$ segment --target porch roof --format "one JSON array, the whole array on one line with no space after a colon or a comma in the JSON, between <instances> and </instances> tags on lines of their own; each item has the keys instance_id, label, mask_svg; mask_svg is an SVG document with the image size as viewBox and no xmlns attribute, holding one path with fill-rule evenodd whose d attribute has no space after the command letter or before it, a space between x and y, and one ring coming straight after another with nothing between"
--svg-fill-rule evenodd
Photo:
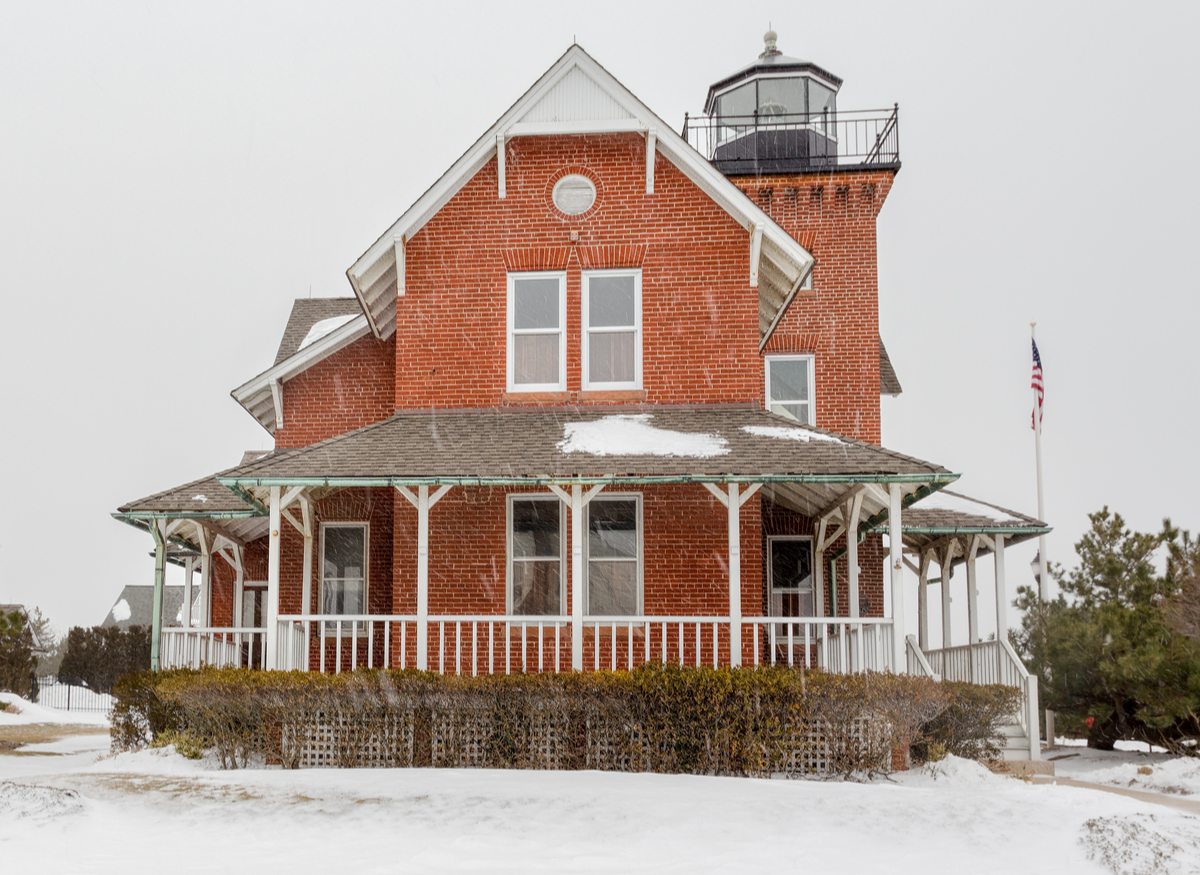
<instances>
[{"instance_id":1,"label":"porch roof","mask_svg":"<svg viewBox=\"0 0 1200 875\"><path fill-rule=\"evenodd\" d=\"M222 536L232 543L240 545L266 535L268 521L263 512L221 484L217 478L226 472L221 472L122 505L112 517L147 531L161 520L170 541L191 549L201 542L202 529L213 537Z\"/></svg>"},{"instance_id":2,"label":"porch roof","mask_svg":"<svg viewBox=\"0 0 1200 875\"><path fill-rule=\"evenodd\" d=\"M400 412L386 420L305 448L281 451L217 476L218 481L262 506L271 486L320 488L362 486L468 485L529 486L553 484L768 483L773 498L808 516L829 515L851 491L864 493L864 526L875 525L881 512L886 517L887 493L879 484L901 483L906 505L960 476L937 465L876 446L803 425L753 406L695 406L486 408Z\"/></svg>"},{"instance_id":3,"label":"porch roof","mask_svg":"<svg viewBox=\"0 0 1200 875\"><path fill-rule=\"evenodd\" d=\"M905 552L918 555L931 551L941 553L950 542L957 541L954 563L965 561L972 537L982 536L976 553L991 552L994 543L990 536L1003 534L1007 545L1017 544L1051 531L1052 527L1034 517L948 490L942 490L919 500L903 513L902 532ZM877 533L886 532L886 525L875 525L872 530Z\"/></svg>"}]
</instances>

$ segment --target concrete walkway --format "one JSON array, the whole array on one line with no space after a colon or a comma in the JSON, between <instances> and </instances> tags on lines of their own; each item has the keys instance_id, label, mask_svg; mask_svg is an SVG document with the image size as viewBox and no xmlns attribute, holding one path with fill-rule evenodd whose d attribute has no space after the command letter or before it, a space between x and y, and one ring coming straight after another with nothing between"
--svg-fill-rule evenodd
<instances>
[{"instance_id":1,"label":"concrete walkway","mask_svg":"<svg viewBox=\"0 0 1200 875\"><path fill-rule=\"evenodd\" d=\"M1063 777L1033 776L1028 780L1036 784L1053 784L1084 789L1095 790L1131 798L1141 801L1170 807L1200 815L1200 802L1169 795L1088 782Z\"/></svg>"}]
</instances>

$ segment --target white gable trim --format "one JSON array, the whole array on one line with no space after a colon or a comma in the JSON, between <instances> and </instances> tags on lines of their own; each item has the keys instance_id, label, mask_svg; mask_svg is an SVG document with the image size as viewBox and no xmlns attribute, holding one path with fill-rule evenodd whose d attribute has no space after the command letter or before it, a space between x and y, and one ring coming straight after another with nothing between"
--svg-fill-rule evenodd
<instances>
[{"instance_id":1,"label":"white gable trim","mask_svg":"<svg viewBox=\"0 0 1200 875\"><path fill-rule=\"evenodd\" d=\"M580 47L575 44L347 270L347 276L376 337L388 337L395 329L395 286L380 288L379 279L394 266L395 239L410 240L497 152L497 143L515 136L622 132L655 130L657 150L750 233L761 224L763 237L775 246L762 248L763 257L770 258L778 252L789 265L779 265L786 274L799 273L809 266L813 257L771 218Z\"/></svg>"},{"instance_id":2,"label":"white gable trim","mask_svg":"<svg viewBox=\"0 0 1200 875\"><path fill-rule=\"evenodd\" d=\"M281 384L319 362L371 333L366 315L359 315L334 331L312 343L232 391L231 396L264 426L273 435L277 424L282 423L283 412L280 408Z\"/></svg>"}]
</instances>

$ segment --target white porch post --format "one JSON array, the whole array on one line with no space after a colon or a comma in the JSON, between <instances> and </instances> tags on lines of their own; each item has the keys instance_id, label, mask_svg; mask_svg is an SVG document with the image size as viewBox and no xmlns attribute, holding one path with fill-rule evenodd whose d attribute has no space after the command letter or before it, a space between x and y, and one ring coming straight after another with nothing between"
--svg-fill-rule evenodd
<instances>
[{"instance_id":1,"label":"white porch post","mask_svg":"<svg viewBox=\"0 0 1200 875\"><path fill-rule=\"evenodd\" d=\"M901 519L902 505L902 493L901 484L893 483L889 485L889 549L892 614L892 650L893 672L900 673L906 671L906 646L903 578L902 527Z\"/></svg>"},{"instance_id":2,"label":"white porch post","mask_svg":"<svg viewBox=\"0 0 1200 875\"><path fill-rule=\"evenodd\" d=\"M159 671L161 666L161 645L163 592L165 579L166 547L165 520L151 519L150 525L155 545L155 565L151 625L151 671Z\"/></svg>"},{"instance_id":3,"label":"white porch post","mask_svg":"<svg viewBox=\"0 0 1200 875\"><path fill-rule=\"evenodd\" d=\"M428 485L419 485L415 495L408 487L396 486L397 490L418 510L417 574L417 634L416 638L417 654L417 669L428 670L429 564L429 521L430 509L451 489L450 485L441 485L431 497Z\"/></svg>"},{"instance_id":4,"label":"white porch post","mask_svg":"<svg viewBox=\"0 0 1200 875\"><path fill-rule=\"evenodd\" d=\"M213 544L213 536L203 527L199 527L197 531L200 542L201 608L200 627L209 629L212 625L211 568L211 555Z\"/></svg>"},{"instance_id":5,"label":"white porch post","mask_svg":"<svg viewBox=\"0 0 1200 875\"><path fill-rule=\"evenodd\" d=\"M945 548L944 552L939 556L939 562L941 573L941 583L942 629L942 648L952 647L951 624L951 604L950 581L952 573L952 565L954 554L954 542L950 541Z\"/></svg>"},{"instance_id":6,"label":"white porch post","mask_svg":"<svg viewBox=\"0 0 1200 875\"><path fill-rule=\"evenodd\" d=\"M742 652L742 605L740 547L740 507L761 488L762 483L753 483L743 494L738 483L728 483L726 493L713 483L704 483L705 487L728 509L728 539L730 643L730 667L741 666Z\"/></svg>"},{"instance_id":7,"label":"white porch post","mask_svg":"<svg viewBox=\"0 0 1200 875\"><path fill-rule=\"evenodd\" d=\"M827 617L825 598L825 563L824 558L825 536L828 524L827 519L822 519L817 523L814 547L813 568L814 610L817 617ZM826 633L826 624L822 623L817 627L817 641L823 641ZM818 654L824 654L824 647L818 647Z\"/></svg>"},{"instance_id":8,"label":"white porch post","mask_svg":"<svg viewBox=\"0 0 1200 875\"><path fill-rule=\"evenodd\" d=\"M976 555L980 545L980 538L976 535L971 538L967 559L967 599L968 613L969 643L973 645L979 643L978 602L976 564Z\"/></svg>"},{"instance_id":9,"label":"white porch post","mask_svg":"<svg viewBox=\"0 0 1200 875\"><path fill-rule=\"evenodd\" d=\"M848 502L844 517L846 523L849 617L854 620L860 617L859 575L858 554L858 527L863 495L860 491ZM863 633L861 625L853 625L852 631L854 671L861 671L863 666L862 654L863 646Z\"/></svg>"},{"instance_id":10,"label":"white porch post","mask_svg":"<svg viewBox=\"0 0 1200 875\"><path fill-rule=\"evenodd\" d=\"M281 557L281 509L280 504L281 488L273 485L270 489L269 523L267 600L264 668L271 670L278 667L278 622Z\"/></svg>"},{"instance_id":11,"label":"white porch post","mask_svg":"<svg viewBox=\"0 0 1200 875\"><path fill-rule=\"evenodd\" d=\"M931 560L929 552L922 552L919 561L918 599L918 628L919 646L922 652L927 652L929 648L928 584L928 571Z\"/></svg>"},{"instance_id":12,"label":"white porch post","mask_svg":"<svg viewBox=\"0 0 1200 875\"><path fill-rule=\"evenodd\" d=\"M740 488L738 483L729 483L728 488L728 535L729 569L730 667L737 667L741 665L742 648L742 604L740 554Z\"/></svg>"},{"instance_id":13,"label":"white porch post","mask_svg":"<svg viewBox=\"0 0 1200 875\"><path fill-rule=\"evenodd\" d=\"M997 642L1007 639L1008 630L1007 611L1007 600L1005 574L1004 545L1005 536L1001 534L993 534L994 546L995 578L995 591L997 626L996 634ZM998 645L997 651L999 660L1003 664L1004 656Z\"/></svg>"},{"instance_id":14,"label":"white porch post","mask_svg":"<svg viewBox=\"0 0 1200 875\"><path fill-rule=\"evenodd\" d=\"M302 602L301 614L307 615L311 613L312 601L312 584L313 550L314 538L312 512L310 501L305 495L299 498L302 513L303 539Z\"/></svg>"},{"instance_id":15,"label":"white porch post","mask_svg":"<svg viewBox=\"0 0 1200 875\"><path fill-rule=\"evenodd\" d=\"M583 601L584 595L583 574L583 512L584 504L581 484L575 482L572 486L570 498L571 528L571 550L572 554L570 584L571 608L571 636L572 670L583 671Z\"/></svg>"},{"instance_id":16,"label":"white porch post","mask_svg":"<svg viewBox=\"0 0 1200 875\"><path fill-rule=\"evenodd\" d=\"M429 558L428 552L429 532L429 487L423 485L418 487L416 508L418 512L417 579L417 670L428 670Z\"/></svg>"},{"instance_id":17,"label":"white porch post","mask_svg":"<svg viewBox=\"0 0 1200 875\"><path fill-rule=\"evenodd\" d=\"M234 558L235 581L234 586L234 613L232 625L236 628L244 626L245 615L244 606L245 563L244 548L234 543L231 548Z\"/></svg>"},{"instance_id":18,"label":"white porch post","mask_svg":"<svg viewBox=\"0 0 1200 875\"><path fill-rule=\"evenodd\" d=\"M192 624L191 608L192 604L195 563L194 557L188 555L184 562L184 576L183 599L181 607L181 627L186 630L191 628Z\"/></svg>"}]
</instances>

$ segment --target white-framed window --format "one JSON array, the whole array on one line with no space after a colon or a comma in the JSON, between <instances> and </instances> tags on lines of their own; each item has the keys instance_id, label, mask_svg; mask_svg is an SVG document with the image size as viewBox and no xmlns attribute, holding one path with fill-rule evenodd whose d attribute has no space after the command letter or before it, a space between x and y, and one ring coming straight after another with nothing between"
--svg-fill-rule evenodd
<instances>
[{"instance_id":1,"label":"white-framed window","mask_svg":"<svg viewBox=\"0 0 1200 875\"><path fill-rule=\"evenodd\" d=\"M582 389L587 390L642 389L641 269L611 270L584 271L582 277Z\"/></svg>"},{"instance_id":2,"label":"white-framed window","mask_svg":"<svg viewBox=\"0 0 1200 875\"><path fill-rule=\"evenodd\" d=\"M813 569L812 539L806 536L769 536L768 541L768 602L769 617L810 617L814 615Z\"/></svg>"},{"instance_id":3,"label":"white-framed window","mask_svg":"<svg viewBox=\"0 0 1200 875\"><path fill-rule=\"evenodd\" d=\"M533 273L509 273L507 281L507 390L511 392L566 391L566 276L564 272L537 272Z\"/></svg>"},{"instance_id":4,"label":"white-framed window","mask_svg":"<svg viewBox=\"0 0 1200 875\"><path fill-rule=\"evenodd\" d=\"M321 613L328 615L362 615L368 613L368 559L369 525L363 522L330 522L321 524L321 562L320 595Z\"/></svg>"},{"instance_id":5,"label":"white-framed window","mask_svg":"<svg viewBox=\"0 0 1200 875\"><path fill-rule=\"evenodd\" d=\"M564 530L564 511L559 499L551 495L510 495L507 502L508 578L507 609L511 616L562 615L565 607Z\"/></svg>"},{"instance_id":6,"label":"white-framed window","mask_svg":"<svg viewBox=\"0 0 1200 875\"><path fill-rule=\"evenodd\" d=\"M587 573L586 591L586 613L590 616L633 616L642 614L642 503L640 494L599 494L587 505L587 534L585 549Z\"/></svg>"},{"instance_id":7,"label":"white-framed window","mask_svg":"<svg viewBox=\"0 0 1200 875\"><path fill-rule=\"evenodd\" d=\"M780 355L765 357L766 408L772 412L809 425L815 424L813 410L814 386L814 363L812 355Z\"/></svg>"}]
</instances>

